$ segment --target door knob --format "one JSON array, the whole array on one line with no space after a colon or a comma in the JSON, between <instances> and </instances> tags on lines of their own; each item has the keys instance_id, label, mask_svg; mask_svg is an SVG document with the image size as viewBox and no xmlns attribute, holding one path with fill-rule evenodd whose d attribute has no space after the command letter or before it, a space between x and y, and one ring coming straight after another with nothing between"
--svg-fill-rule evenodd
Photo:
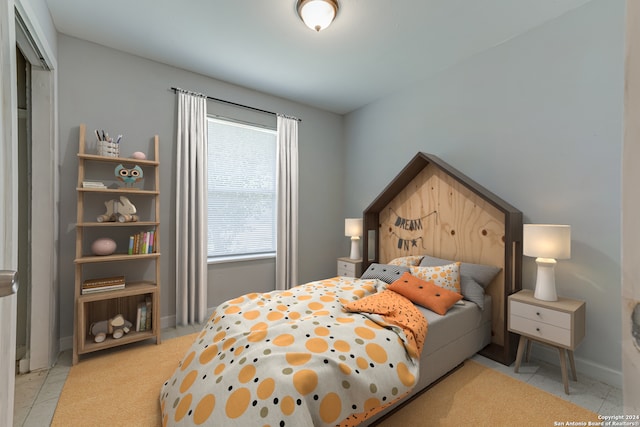
<instances>
[{"instance_id":1,"label":"door knob","mask_svg":"<svg viewBox=\"0 0 640 427\"><path fill-rule=\"evenodd\" d=\"M11 295L17 293L19 285L17 277L17 272L10 270L0 270L0 298Z\"/></svg>"}]
</instances>

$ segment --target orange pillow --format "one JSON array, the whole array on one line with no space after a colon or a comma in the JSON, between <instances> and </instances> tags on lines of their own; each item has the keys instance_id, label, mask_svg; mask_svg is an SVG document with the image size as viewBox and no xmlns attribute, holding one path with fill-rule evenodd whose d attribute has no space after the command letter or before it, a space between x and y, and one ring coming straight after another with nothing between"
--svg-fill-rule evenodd
<instances>
[{"instance_id":1,"label":"orange pillow","mask_svg":"<svg viewBox=\"0 0 640 427\"><path fill-rule=\"evenodd\" d=\"M431 310L438 314L443 315L458 301L462 299L462 295L439 286L431 282L424 281L417 277L413 276L406 271L400 278L389 285L387 289L391 290L399 294L404 296L413 302Z\"/></svg>"}]
</instances>

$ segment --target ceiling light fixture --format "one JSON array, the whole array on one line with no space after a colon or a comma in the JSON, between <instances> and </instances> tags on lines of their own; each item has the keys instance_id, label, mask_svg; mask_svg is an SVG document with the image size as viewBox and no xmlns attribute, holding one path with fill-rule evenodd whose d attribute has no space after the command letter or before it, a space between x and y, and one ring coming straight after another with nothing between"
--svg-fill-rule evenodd
<instances>
[{"instance_id":1,"label":"ceiling light fixture","mask_svg":"<svg viewBox=\"0 0 640 427\"><path fill-rule=\"evenodd\" d=\"M298 0L297 5L297 10L298 14L302 20L309 28L318 32L328 27L333 21L338 12L339 6L337 0Z\"/></svg>"}]
</instances>

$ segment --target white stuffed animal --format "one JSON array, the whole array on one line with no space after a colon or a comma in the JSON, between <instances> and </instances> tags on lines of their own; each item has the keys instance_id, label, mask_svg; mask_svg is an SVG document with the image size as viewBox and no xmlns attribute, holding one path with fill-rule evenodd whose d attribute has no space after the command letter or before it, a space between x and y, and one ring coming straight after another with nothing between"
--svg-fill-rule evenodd
<instances>
[{"instance_id":1,"label":"white stuffed animal","mask_svg":"<svg viewBox=\"0 0 640 427\"><path fill-rule=\"evenodd\" d=\"M120 196L120 199L112 199L105 202L106 211L105 214L99 215L97 218L97 222L137 222L138 220L137 211L135 206L126 196Z\"/></svg>"},{"instance_id":2,"label":"white stuffed animal","mask_svg":"<svg viewBox=\"0 0 640 427\"><path fill-rule=\"evenodd\" d=\"M119 314L110 319L90 324L90 332L94 337L94 342L99 343L104 341L109 334L115 339L119 339L125 334L129 332L132 326L132 323L124 319L123 315Z\"/></svg>"}]
</instances>

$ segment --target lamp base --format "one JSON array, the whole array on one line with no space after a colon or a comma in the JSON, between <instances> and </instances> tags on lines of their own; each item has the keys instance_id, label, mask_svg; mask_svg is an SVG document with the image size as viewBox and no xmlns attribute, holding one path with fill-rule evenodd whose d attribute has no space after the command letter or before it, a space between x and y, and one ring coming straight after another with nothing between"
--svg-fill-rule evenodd
<instances>
[{"instance_id":1,"label":"lamp base","mask_svg":"<svg viewBox=\"0 0 640 427\"><path fill-rule=\"evenodd\" d=\"M547 301L556 301L558 300L555 283L555 270L556 260L551 258L537 258L536 261L538 267L537 270L536 282L534 296L537 299Z\"/></svg>"},{"instance_id":2,"label":"lamp base","mask_svg":"<svg viewBox=\"0 0 640 427\"><path fill-rule=\"evenodd\" d=\"M355 236L351 237L351 248L350 259L360 259L361 257L360 247L359 242L360 238L358 236Z\"/></svg>"}]
</instances>

